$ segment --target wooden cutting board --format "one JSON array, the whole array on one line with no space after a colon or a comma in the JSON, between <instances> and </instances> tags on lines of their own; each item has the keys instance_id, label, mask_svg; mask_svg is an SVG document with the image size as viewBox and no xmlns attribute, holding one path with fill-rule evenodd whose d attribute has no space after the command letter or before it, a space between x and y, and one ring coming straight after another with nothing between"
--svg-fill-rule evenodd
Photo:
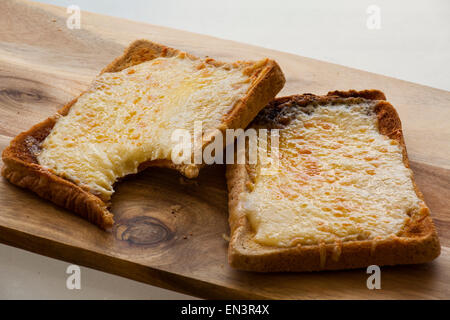
<instances>
[{"instance_id":1,"label":"wooden cutting board","mask_svg":"<svg viewBox=\"0 0 450 320\"><path fill-rule=\"evenodd\" d=\"M227 196L223 166L207 167L196 181L187 181L171 170L150 169L117 185L112 207L116 222L114 231L107 233L62 209L0 179L0 242L48 256L108 272L169 289L206 298L276 298L299 299L332 298L366 299L405 298L450 298L450 93L440 90L294 55L196 34L84 12L81 16L81 29L70 30L66 27L67 9L47 5L2 0L0 6L0 149L4 148L13 136L51 115L61 106L83 90L100 70L123 50L133 39L144 38L185 50L199 56L209 56L228 61L241 58L255 59L267 56L277 60L286 74L287 83L280 95L309 92L323 94L330 90L377 88L383 90L399 112L402 120L413 171L429 205L442 242L442 255L434 262L423 265L382 268L382 290L368 290L366 286L367 275L364 269L350 271L288 274L260 274L236 271L227 266L227 244L221 235L229 233L227 222Z\"/></svg>"}]
</instances>

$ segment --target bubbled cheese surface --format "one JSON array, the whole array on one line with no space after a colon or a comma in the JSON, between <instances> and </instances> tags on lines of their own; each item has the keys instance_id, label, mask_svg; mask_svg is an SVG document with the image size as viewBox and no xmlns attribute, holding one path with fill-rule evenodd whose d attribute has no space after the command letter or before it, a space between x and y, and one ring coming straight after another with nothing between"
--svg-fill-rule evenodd
<instances>
[{"instance_id":1,"label":"bubbled cheese surface","mask_svg":"<svg viewBox=\"0 0 450 320\"><path fill-rule=\"evenodd\" d=\"M246 213L255 232L254 241L264 245L284 247L298 244L307 245L340 241L386 238L399 233L403 227L409 214L419 214L422 202L415 193L411 177L411 172L402 162L402 150L398 142L379 133L376 116L368 104L350 106L338 105L319 106L311 113L297 112L296 117L287 127L280 130L280 167L277 174L269 175L257 174L253 190L245 194L241 207Z\"/></svg>"},{"instance_id":2,"label":"bubbled cheese surface","mask_svg":"<svg viewBox=\"0 0 450 320\"><path fill-rule=\"evenodd\" d=\"M109 198L113 191L113 184L119 178L137 171L139 164L149 160L170 159L172 147L171 134L175 129L186 129L193 135L194 121L201 121L204 133L217 128L236 102L246 94L251 82L249 76L245 75L242 67L215 67L200 60L193 60L183 56L167 58L162 57L136 65L115 73L105 73L99 76L87 92L83 94L71 108L67 116L60 117L48 137L43 141L41 153L36 157L41 165L52 170L57 174L89 188L93 192Z\"/></svg>"}]
</instances>

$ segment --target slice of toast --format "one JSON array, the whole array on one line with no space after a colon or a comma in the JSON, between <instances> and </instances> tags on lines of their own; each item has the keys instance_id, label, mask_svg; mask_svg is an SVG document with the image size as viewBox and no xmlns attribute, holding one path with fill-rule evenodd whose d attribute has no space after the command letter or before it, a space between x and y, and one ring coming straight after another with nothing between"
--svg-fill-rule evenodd
<instances>
[{"instance_id":1,"label":"slice of toast","mask_svg":"<svg viewBox=\"0 0 450 320\"><path fill-rule=\"evenodd\" d=\"M255 62L222 63L209 58L200 59L184 52L145 40L139 40L132 43L123 54L102 70L89 89L60 109L58 113L15 137L3 153L2 175L12 183L35 192L40 196L68 209L104 229L111 227L113 223L113 215L108 209L113 183L122 177L153 166L174 168L189 178L197 177L201 164L183 162L176 165L171 159L170 137L175 129L185 129L191 132L194 121L205 121L208 125L202 132L200 143L202 149L212 141L212 131L246 127L256 115L283 87L285 80L281 70L275 61L268 59Z\"/></svg>"},{"instance_id":2,"label":"slice of toast","mask_svg":"<svg viewBox=\"0 0 450 320\"><path fill-rule=\"evenodd\" d=\"M365 267L371 265L390 265L424 263L432 260L440 254L439 240L427 207L410 171L400 120L394 107L386 101L383 93L375 90L353 91L346 92L332 91L326 96L316 96L311 94L297 95L275 99L252 121L249 128L279 129L279 167L275 174L266 176L261 175L261 165L235 164L227 165L227 181L229 192L229 220L231 232L228 255L231 266L238 269L262 272L334 270Z\"/></svg>"}]
</instances>

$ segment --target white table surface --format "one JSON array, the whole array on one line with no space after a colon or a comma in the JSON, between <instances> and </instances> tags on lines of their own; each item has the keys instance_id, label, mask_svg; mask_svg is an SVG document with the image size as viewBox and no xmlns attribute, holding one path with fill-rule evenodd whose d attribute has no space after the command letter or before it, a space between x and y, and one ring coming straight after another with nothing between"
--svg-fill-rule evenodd
<instances>
[{"instance_id":1,"label":"white table surface","mask_svg":"<svg viewBox=\"0 0 450 320\"><path fill-rule=\"evenodd\" d=\"M171 0L151 1L143 0L103 0L99 1L85 0L46 0L42 2L64 6L77 5L83 10L161 25L243 42L293 53L360 69L450 91L450 0L409 1L353 0L334 1L258 0L246 1L240 0L224 1L202 0L179 1ZM70 290L66 289L67 263L0 244L0 299L185 299L191 297L87 268L81 266L81 290ZM366 24L369 15L366 11L370 5L376 5L380 10L380 29L369 29Z\"/></svg>"}]
</instances>

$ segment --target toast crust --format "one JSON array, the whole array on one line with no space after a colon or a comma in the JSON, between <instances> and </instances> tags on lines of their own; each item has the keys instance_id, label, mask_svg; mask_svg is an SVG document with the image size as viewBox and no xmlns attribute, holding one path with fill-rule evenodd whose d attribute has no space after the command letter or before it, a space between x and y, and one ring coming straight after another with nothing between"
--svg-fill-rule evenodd
<instances>
[{"instance_id":1,"label":"toast crust","mask_svg":"<svg viewBox=\"0 0 450 320\"><path fill-rule=\"evenodd\" d=\"M314 271L359 268L371 265L390 265L423 263L435 259L440 253L440 244L428 207L424 208L425 215L416 220L411 219L405 226L401 235L386 239L376 240L347 241L333 244L300 245L284 248L261 245L252 240L254 233L244 212L239 210L240 196L246 192L247 184L252 178L249 166L234 164L227 166L227 181L229 192L229 220L231 232L228 255L229 262L232 267L243 270L262 272L299 271ZM343 103L350 104L365 102L373 103L378 120L378 125L380 133L398 141L402 147L404 165L409 168L408 158L399 117L393 106L385 101L385 96L381 91L375 90L356 91L352 90L344 92L338 91L330 92L325 96L316 96L311 94L297 95L275 99L260 113L251 125L256 122L276 126L276 117L282 109L292 106L297 108L313 104ZM412 177L414 188L418 197L424 201L423 196Z\"/></svg>"},{"instance_id":2,"label":"toast crust","mask_svg":"<svg viewBox=\"0 0 450 320\"><path fill-rule=\"evenodd\" d=\"M51 172L37 163L36 155L40 149L40 145L50 132L59 116L65 116L83 93L62 107L57 114L47 119L15 137L3 152L2 157L4 165L2 169L2 175L13 184L30 190L42 197L77 214L104 229L110 228L114 222L112 213L108 211L109 203L98 194L94 194L87 188L78 185ZM229 128L245 128L248 124L257 114L282 88L285 82L284 75L276 62L268 58L259 63L238 61L233 64L244 66L251 77L252 84L245 97L237 101L229 113L225 115L219 130L225 130ZM183 53L179 50L145 40L136 40L125 50L122 56L117 58L102 70L100 74L107 72L117 72L134 65L160 57L170 57ZM139 170L154 166L171 168L177 170L189 178L196 177L202 165L177 165L167 160L157 160L143 163L139 166ZM206 59L205 62L215 66L223 66L227 63L216 61L212 59ZM212 137L203 137L203 147L211 141ZM186 56L194 60L200 59L187 53Z\"/></svg>"}]
</instances>

